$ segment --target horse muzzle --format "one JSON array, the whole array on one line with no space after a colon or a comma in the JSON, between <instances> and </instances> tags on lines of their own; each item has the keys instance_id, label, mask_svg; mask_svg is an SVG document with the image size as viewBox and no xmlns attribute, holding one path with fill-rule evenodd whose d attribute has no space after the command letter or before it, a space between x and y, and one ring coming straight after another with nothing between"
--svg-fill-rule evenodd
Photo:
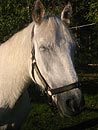
<instances>
[{"instance_id":1,"label":"horse muzzle","mask_svg":"<svg viewBox=\"0 0 98 130\"><path fill-rule=\"evenodd\" d=\"M57 96L57 105L59 112L61 116L69 116L67 117L78 115L76 114L82 113L80 112L84 109L85 105L84 97L83 96L79 97L78 97L74 95L70 95L69 93L69 97L66 98L66 94L61 94Z\"/></svg>"},{"instance_id":2,"label":"horse muzzle","mask_svg":"<svg viewBox=\"0 0 98 130\"><path fill-rule=\"evenodd\" d=\"M50 90L49 92L48 90L48 95L50 95L49 97L50 101L51 102L49 102L52 107L53 110L58 110L61 116L73 116L79 114L83 109L85 105L84 97L83 96L81 91L80 86L77 86L80 84L75 83L73 84L71 84L67 86L69 88L64 87Z\"/></svg>"}]
</instances>

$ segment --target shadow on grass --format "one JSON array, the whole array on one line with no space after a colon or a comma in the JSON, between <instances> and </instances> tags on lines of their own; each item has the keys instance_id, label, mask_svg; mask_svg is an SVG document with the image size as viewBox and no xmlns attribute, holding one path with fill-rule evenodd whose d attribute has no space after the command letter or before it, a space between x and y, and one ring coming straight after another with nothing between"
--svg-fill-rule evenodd
<instances>
[{"instance_id":1,"label":"shadow on grass","mask_svg":"<svg viewBox=\"0 0 98 130\"><path fill-rule=\"evenodd\" d=\"M95 117L93 117L91 120L91 116L89 120L88 118L87 120L82 122L82 123L77 124L70 127L66 127L58 130L81 130L90 129L92 127L96 128L94 127L97 127L98 128L97 124L98 126L98 117L93 118ZM94 95L98 95L98 80L96 81L97 80L92 80L90 81L83 81L82 84L83 85L82 88L83 93L89 95L93 96ZM33 91L33 93L32 102L43 103L43 102L45 103L49 102L47 100L47 97L46 96L41 94L40 90L36 88L37 89ZM85 109L87 113L89 112L93 112L98 113L98 109L92 108L85 108Z\"/></svg>"},{"instance_id":2,"label":"shadow on grass","mask_svg":"<svg viewBox=\"0 0 98 130\"><path fill-rule=\"evenodd\" d=\"M98 118L94 118L96 119L93 119L86 121L74 126L67 128L63 128L58 130L84 130L88 128L90 128L98 124Z\"/></svg>"},{"instance_id":3,"label":"shadow on grass","mask_svg":"<svg viewBox=\"0 0 98 130\"><path fill-rule=\"evenodd\" d=\"M98 94L98 80L93 80L89 81L83 81L82 84L82 90L84 94L93 95Z\"/></svg>"},{"instance_id":4,"label":"shadow on grass","mask_svg":"<svg viewBox=\"0 0 98 130\"><path fill-rule=\"evenodd\" d=\"M98 128L97 124L98 126L98 117L95 118L91 119L88 120L73 126L69 127L67 127L59 129L60 130L83 130L90 129L92 127L96 128L94 127L97 126L97 128ZM94 112L98 112L98 109L89 108L85 108L86 111Z\"/></svg>"}]
</instances>

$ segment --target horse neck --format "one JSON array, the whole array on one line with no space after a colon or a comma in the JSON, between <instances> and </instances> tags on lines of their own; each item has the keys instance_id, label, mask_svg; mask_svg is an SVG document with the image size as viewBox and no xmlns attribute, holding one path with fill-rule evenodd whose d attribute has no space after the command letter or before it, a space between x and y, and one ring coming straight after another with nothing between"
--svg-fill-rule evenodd
<instances>
[{"instance_id":1,"label":"horse neck","mask_svg":"<svg viewBox=\"0 0 98 130\"><path fill-rule=\"evenodd\" d=\"M14 106L13 105L17 99L18 99L22 92L25 88L30 80L29 70L31 59L31 55L32 45L31 40L33 24L32 22L30 25L21 31L17 33L11 38L3 44L0 47L0 56L1 54L0 60L1 58L0 65L1 65L0 68L2 70L1 75L4 75L5 79L4 78L3 80L1 76L2 82L0 83L3 85L3 89L4 89L9 92L5 93L5 91L4 91L6 98L8 93L8 95L12 95L12 96L6 99L9 100L6 102L10 102L10 106ZM5 64L4 62L5 60ZM6 76L5 74L6 72Z\"/></svg>"},{"instance_id":2,"label":"horse neck","mask_svg":"<svg viewBox=\"0 0 98 130\"><path fill-rule=\"evenodd\" d=\"M31 24L21 31L17 33L10 39L9 38L8 44L11 44L7 46L9 47L8 48L10 52L13 52L9 54L11 54L12 57L13 55L13 59L15 63L16 65L17 63L16 67L18 67L20 65L19 69L20 68L24 69L22 68L26 67L24 68L28 70L29 69L29 65L31 58L32 45L31 41L32 33L33 24L31 22Z\"/></svg>"}]
</instances>

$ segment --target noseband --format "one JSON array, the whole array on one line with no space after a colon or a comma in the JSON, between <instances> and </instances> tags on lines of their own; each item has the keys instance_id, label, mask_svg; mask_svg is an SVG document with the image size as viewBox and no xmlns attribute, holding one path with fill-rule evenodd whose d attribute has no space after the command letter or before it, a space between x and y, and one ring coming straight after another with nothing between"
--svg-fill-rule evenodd
<instances>
[{"instance_id":1,"label":"noseband","mask_svg":"<svg viewBox=\"0 0 98 130\"><path fill-rule=\"evenodd\" d=\"M53 89L49 86L45 79L42 75L40 71L36 62L35 55L35 51L33 48L32 55L32 74L33 78L35 81L35 83L37 83L35 79L34 73L34 69L38 77L43 85L45 89L46 90L44 90L47 95L51 97L54 95L69 91L73 89L78 88L82 85L81 84L80 82L76 82L68 85L65 85L65 86Z\"/></svg>"}]
</instances>

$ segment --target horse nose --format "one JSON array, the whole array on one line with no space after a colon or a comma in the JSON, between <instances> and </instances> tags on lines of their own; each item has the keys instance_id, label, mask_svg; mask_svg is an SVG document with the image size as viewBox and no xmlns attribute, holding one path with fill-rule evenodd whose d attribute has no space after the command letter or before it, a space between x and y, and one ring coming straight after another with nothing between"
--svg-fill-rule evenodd
<instances>
[{"instance_id":1,"label":"horse nose","mask_svg":"<svg viewBox=\"0 0 98 130\"><path fill-rule=\"evenodd\" d=\"M71 98L73 99L67 99L66 102L66 106L71 115L75 115L80 113L84 107L85 103L84 99L85 98L81 99L80 103L78 100Z\"/></svg>"},{"instance_id":2,"label":"horse nose","mask_svg":"<svg viewBox=\"0 0 98 130\"><path fill-rule=\"evenodd\" d=\"M80 109L79 111L79 107L76 102L72 99L68 99L66 102L66 105L69 112L73 114L79 113Z\"/></svg>"}]
</instances>

